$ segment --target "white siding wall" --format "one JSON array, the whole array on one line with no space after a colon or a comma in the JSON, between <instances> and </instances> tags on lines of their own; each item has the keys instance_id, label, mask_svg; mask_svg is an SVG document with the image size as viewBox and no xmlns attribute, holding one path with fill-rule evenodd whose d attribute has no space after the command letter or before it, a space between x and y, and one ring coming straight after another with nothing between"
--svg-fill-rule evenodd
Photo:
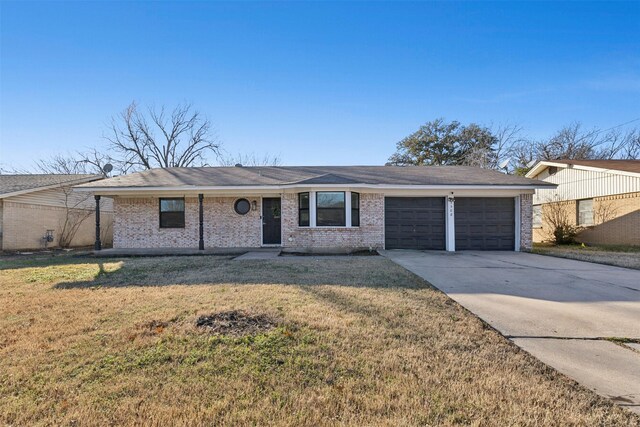
<instances>
[{"instance_id":1,"label":"white siding wall","mask_svg":"<svg viewBox=\"0 0 640 427\"><path fill-rule=\"evenodd\" d=\"M56 207L65 207L65 194L63 190L59 188L53 188L10 197L11 202L19 203L40 205ZM91 209L95 209L95 201L92 193L71 191L68 196L68 203L69 207ZM113 212L113 200L107 197L102 197L100 205L101 211L108 212Z\"/></svg>"},{"instance_id":2,"label":"white siding wall","mask_svg":"<svg viewBox=\"0 0 640 427\"><path fill-rule=\"evenodd\" d=\"M640 177L636 177L623 175L601 171L593 171L570 168L558 168L557 174L549 175L546 170L535 178L558 184L557 189L547 190L537 190L533 200L534 205L544 203L553 200L571 200L592 198L603 196L636 192L640 191Z\"/></svg>"}]
</instances>

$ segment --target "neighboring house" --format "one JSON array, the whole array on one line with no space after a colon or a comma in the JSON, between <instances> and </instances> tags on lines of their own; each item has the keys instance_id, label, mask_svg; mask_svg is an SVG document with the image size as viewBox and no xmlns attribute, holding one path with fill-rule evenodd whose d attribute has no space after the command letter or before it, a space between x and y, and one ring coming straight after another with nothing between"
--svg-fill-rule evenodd
<instances>
[{"instance_id":1,"label":"neighboring house","mask_svg":"<svg viewBox=\"0 0 640 427\"><path fill-rule=\"evenodd\" d=\"M556 189L542 189L537 191L534 197L534 242L550 240L551 227L545 217L553 206L564 206L570 223L581 228L577 237L578 241L590 244L613 244L640 245L640 160L558 160L538 162L525 176L558 185Z\"/></svg>"},{"instance_id":2,"label":"neighboring house","mask_svg":"<svg viewBox=\"0 0 640 427\"><path fill-rule=\"evenodd\" d=\"M80 185L74 189L114 198L114 248L217 248L278 246L287 251L349 251L365 249L394 248L446 250L526 250L531 248L531 217L532 197L536 188L553 187L552 184L475 167L421 166L247 167L219 167L155 169Z\"/></svg>"},{"instance_id":3,"label":"neighboring house","mask_svg":"<svg viewBox=\"0 0 640 427\"><path fill-rule=\"evenodd\" d=\"M0 174L0 250L13 250L36 249L60 246L84 246L93 244L95 237L95 224L93 220L95 205L94 197L89 193L78 193L73 191L71 186L103 179L100 175L23 174L17 175L8 175ZM106 199L103 208L103 232L105 240L111 240L112 202Z\"/></svg>"}]
</instances>

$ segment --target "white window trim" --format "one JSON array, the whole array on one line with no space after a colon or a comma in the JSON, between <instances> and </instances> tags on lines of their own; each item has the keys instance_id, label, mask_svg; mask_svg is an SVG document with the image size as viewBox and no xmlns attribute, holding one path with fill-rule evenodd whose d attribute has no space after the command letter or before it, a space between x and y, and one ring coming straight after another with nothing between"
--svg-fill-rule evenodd
<instances>
[{"instance_id":1,"label":"white window trim","mask_svg":"<svg viewBox=\"0 0 640 427\"><path fill-rule=\"evenodd\" d=\"M345 226L348 228L352 227L351 205L351 191L346 191L344 192L345 196Z\"/></svg>"},{"instance_id":2,"label":"white window trim","mask_svg":"<svg viewBox=\"0 0 640 427\"><path fill-rule=\"evenodd\" d=\"M346 191L339 191L345 194L345 226L317 226L317 191L309 191L309 226L298 226L298 228L311 228L332 229L361 228L358 226L352 226L352 216L351 191L344 190ZM297 202L299 205L299 196ZM298 219L298 223L299 225L299 217Z\"/></svg>"},{"instance_id":3,"label":"white window trim","mask_svg":"<svg viewBox=\"0 0 640 427\"><path fill-rule=\"evenodd\" d=\"M309 191L309 226L304 228L315 228L316 226L316 192L314 191Z\"/></svg>"}]
</instances>

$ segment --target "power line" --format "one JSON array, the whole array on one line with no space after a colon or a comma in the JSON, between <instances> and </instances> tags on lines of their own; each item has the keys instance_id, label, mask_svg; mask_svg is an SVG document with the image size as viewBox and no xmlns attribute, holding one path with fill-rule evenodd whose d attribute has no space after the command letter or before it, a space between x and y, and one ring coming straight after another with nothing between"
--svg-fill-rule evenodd
<instances>
[{"instance_id":1,"label":"power line","mask_svg":"<svg viewBox=\"0 0 640 427\"><path fill-rule=\"evenodd\" d=\"M595 131L582 137L578 142L592 136L596 136L601 133L605 132L633 123L637 121L640 121L640 117L639 117L629 121L609 128Z\"/></svg>"}]
</instances>

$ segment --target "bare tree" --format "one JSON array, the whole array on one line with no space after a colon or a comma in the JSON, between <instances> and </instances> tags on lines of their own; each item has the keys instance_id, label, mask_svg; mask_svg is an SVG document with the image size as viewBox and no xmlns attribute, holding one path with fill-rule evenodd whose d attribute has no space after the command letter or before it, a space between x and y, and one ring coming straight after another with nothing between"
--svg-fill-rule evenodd
<instances>
[{"instance_id":1,"label":"bare tree","mask_svg":"<svg viewBox=\"0 0 640 427\"><path fill-rule=\"evenodd\" d=\"M35 166L36 170L43 173L58 174L93 174L107 176L108 174L105 170L105 165L109 163L111 164L115 162L109 155L101 152L96 149L91 149L84 152L78 151L74 153L62 154L58 154L48 159L44 159L36 161Z\"/></svg>"},{"instance_id":2,"label":"bare tree","mask_svg":"<svg viewBox=\"0 0 640 427\"><path fill-rule=\"evenodd\" d=\"M640 130L635 128L622 132L614 132L610 138L615 141L616 150L613 152L613 156L623 159L635 160L640 158Z\"/></svg>"},{"instance_id":3,"label":"bare tree","mask_svg":"<svg viewBox=\"0 0 640 427\"><path fill-rule=\"evenodd\" d=\"M509 160L509 164L507 167L507 172L512 172L517 161L518 154L517 150L519 146L526 142L526 139L523 135L523 127L516 124L504 123L490 126L491 131L495 138L494 146L493 147L495 163L490 167L495 168L499 168L499 165L506 160Z\"/></svg>"},{"instance_id":4,"label":"bare tree","mask_svg":"<svg viewBox=\"0 0 640 427\"><path fill-rule=\"evenodd\" d=\"M249 154L223 155L219 156L219 164L222 166L233 166L237 164L240 164L244 166L280 166L282 163L280 157L275 155L271 155L267 153L263 155L258 155L254 153Z\"/></svg>"},{"instance_id":5,"label":"bare tree","mask_svg":"<svg viewBox=\"0 0 640 427\"><path fill-rule=\"evenodd\" d=\"M597 204L594 210L594 224L601 224L612 220L616 218L618 213L618 208L614 205L612 201L608 200L600 200Z\"/></svg>"},{"instance_id":6,"label":"bare tree","mask_svg":"<svg viewBox=\"0 0 640 427\"><path fill-rule=\"evenodd\" d=\"M623 129L619 126L603 130L595 128L587 131L578 121L562 128L548 139L537 141L522 140L513 149L514 157L517 164L516 173L525 174L529 169L529 165L532 160L558 160L567 159L571 160L588 159L636 159L640 157L640 132L636 129Z\"/></svg>"},{"instance_id":7,"label":"bare tree","mask_svg":"<svg viewBox=\"0 0 640 427\"><path fill-rule=\"evenodd\" d=\"M93 215L94 209L88 208L92 195L89 193L82 193L74 192L71 186L60 185L60 189L64 196L64 216L60 225L61 230L59 235L58 242L59 246L63 248L67 248L71 245L74 238L83 222Z\"/></svg>"},{"instance_id":8,"label":"bare tree","mask_svg":"<svg viewBox=\"0 0 640 427\"><path fill-rule=\"evenodd\" d=\"M576 122L562 128L548 140L538 142L534 147L537 159L542 160L573 159L592 159L598 157L598 148L604 143L598 137L598 130L584 131L580 123Z\"/></svg>"},{"instance_id":9,"label":"bare tree","mask_svg":"<svg viewBox=\"0 0 640 427\"><path fill-rule=\"evenodd\" d=\"M210 121L204 118L188 104L177 106L168 114L163 106L158 110L154 108L148 108L145 112L141 112L134 101L116 118L111 119L110 135L106 137L110 144L110 148L119 155L120 162L119 167L123 173L142 169L199 166L205 166L209 164L212 156L218 157L220 150L220 145L212 134Z\"/></svg>"}]
</instances>

